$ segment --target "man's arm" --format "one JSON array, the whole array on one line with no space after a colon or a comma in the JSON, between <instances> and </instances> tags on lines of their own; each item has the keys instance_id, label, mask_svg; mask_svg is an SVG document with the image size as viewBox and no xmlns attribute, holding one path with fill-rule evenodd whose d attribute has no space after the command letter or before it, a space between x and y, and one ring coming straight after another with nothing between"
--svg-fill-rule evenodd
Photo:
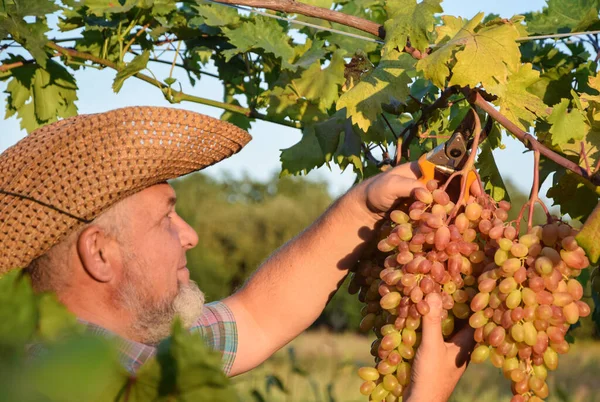
<instances>
[{"instance_id":1,"label":"man's arm","mask_svg":"<svg viewBox=\"0 0 600 402\"><path fill-rule=\"evenodd\" d=\"M374 177L356 186L338 200L315 222L303 232L278 250L260 267L243 288L224 301L232 311L236 320L238 332L238 351L230 375L236 375L255 367L311 325L323 310L328 300L360 256L365 243L370 240L376 223L399 198L409 196L414 187L422 185L417 181L416 165L406 164Z\"/></svg>"}]
</instances>

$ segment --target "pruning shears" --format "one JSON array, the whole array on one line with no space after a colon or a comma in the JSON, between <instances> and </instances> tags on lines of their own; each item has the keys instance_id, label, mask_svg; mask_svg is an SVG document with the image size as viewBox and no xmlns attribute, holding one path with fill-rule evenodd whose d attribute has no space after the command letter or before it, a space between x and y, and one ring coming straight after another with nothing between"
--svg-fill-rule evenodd
<instances>
[{"instance_id":1,"label":"pruning shears","mask_svg":"<svg viewBox=\"0 0 600 402\"><path fill-rule=\"evenodd\" d=\"M475 129L475 120L474 116L475 112L471 108L458 127L447 141L437 146L433 149L419 158L418 165L421 172L421 177L419 180L425 183L433 179L437 176L441 175L446 179L455 172L463 168L469 156L472 140L473 133ZM475 171L472 170L467 173L467 190L465 194L465 201L468 199L470 187L477 177Z\"/></svg>"}]
</instances>

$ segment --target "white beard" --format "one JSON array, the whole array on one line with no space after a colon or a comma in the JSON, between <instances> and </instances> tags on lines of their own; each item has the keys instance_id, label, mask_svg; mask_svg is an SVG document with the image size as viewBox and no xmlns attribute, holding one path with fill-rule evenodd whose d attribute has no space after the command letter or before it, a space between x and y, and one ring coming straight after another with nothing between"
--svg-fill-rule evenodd
<instances>
[{"instance_id":1,"label":"white beard","mask_svg":"<svg viewBox=\"0 0 600 402\"><path fill-rule=\"evenodd\" d=\"M130 274L126 274L124 281L119 290L118 297L123 308L132 313L133 321L129 327L130 336L135 340L145 344L153 345L170 336L172 327L175 317L179 317L185 328L190 328L198 321L202 314L204 303L204 295L195 282L190 280L186 285L180 284L177 293L174 297L168 297L158 302L154 301L148 289L139 286L144 283L143 277L139 279Z\"/></svg>"}]
</instances>

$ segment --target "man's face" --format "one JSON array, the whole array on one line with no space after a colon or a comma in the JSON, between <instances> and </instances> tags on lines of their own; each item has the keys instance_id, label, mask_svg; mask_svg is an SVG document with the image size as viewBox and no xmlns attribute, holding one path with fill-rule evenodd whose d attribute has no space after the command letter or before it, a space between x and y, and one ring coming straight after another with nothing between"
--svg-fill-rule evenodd
<instances>
[{"instance_id":1,"label":"man's face","mask_svg":"<svg viewBox=\"0 0 600 402\"><path fill-rule=\"evenodd\" d=\"M204 298L195 283L191 282L186 264L186 251L194 247L198 241L197 233L175 212L175 192L167 183L155 185L128 198L122 211L124 232L122 238L122 273L118 287L118 300L134 317L132 328L136 338L145 343L155 343L169 335L173 318L176 314L181 317L184 325L189 326L198 319L202 309Z\"/></svg>"}]
</instances>

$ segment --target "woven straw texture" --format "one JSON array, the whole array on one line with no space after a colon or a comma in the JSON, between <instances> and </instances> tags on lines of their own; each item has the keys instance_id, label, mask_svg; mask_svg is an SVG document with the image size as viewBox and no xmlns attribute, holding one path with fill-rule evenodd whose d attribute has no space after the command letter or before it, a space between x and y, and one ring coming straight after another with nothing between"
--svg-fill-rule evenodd
<instances>
[{"instance_id":1,"label":"woven straw texture","mask_svg":"<svg viewBox=\"0 0 600 402\"><path fill-rule=\"evenodd\" d=\"M231 124L200 114L178 109L155 107L130 107L99 114L81 115L40 128L0 155L0 273L28 266L31 261L44 253L66 236L94 218L120 200L152 185L190 173L211 165L239 151L251 138L247 132Z\"/></svg>"}]
</instances>

